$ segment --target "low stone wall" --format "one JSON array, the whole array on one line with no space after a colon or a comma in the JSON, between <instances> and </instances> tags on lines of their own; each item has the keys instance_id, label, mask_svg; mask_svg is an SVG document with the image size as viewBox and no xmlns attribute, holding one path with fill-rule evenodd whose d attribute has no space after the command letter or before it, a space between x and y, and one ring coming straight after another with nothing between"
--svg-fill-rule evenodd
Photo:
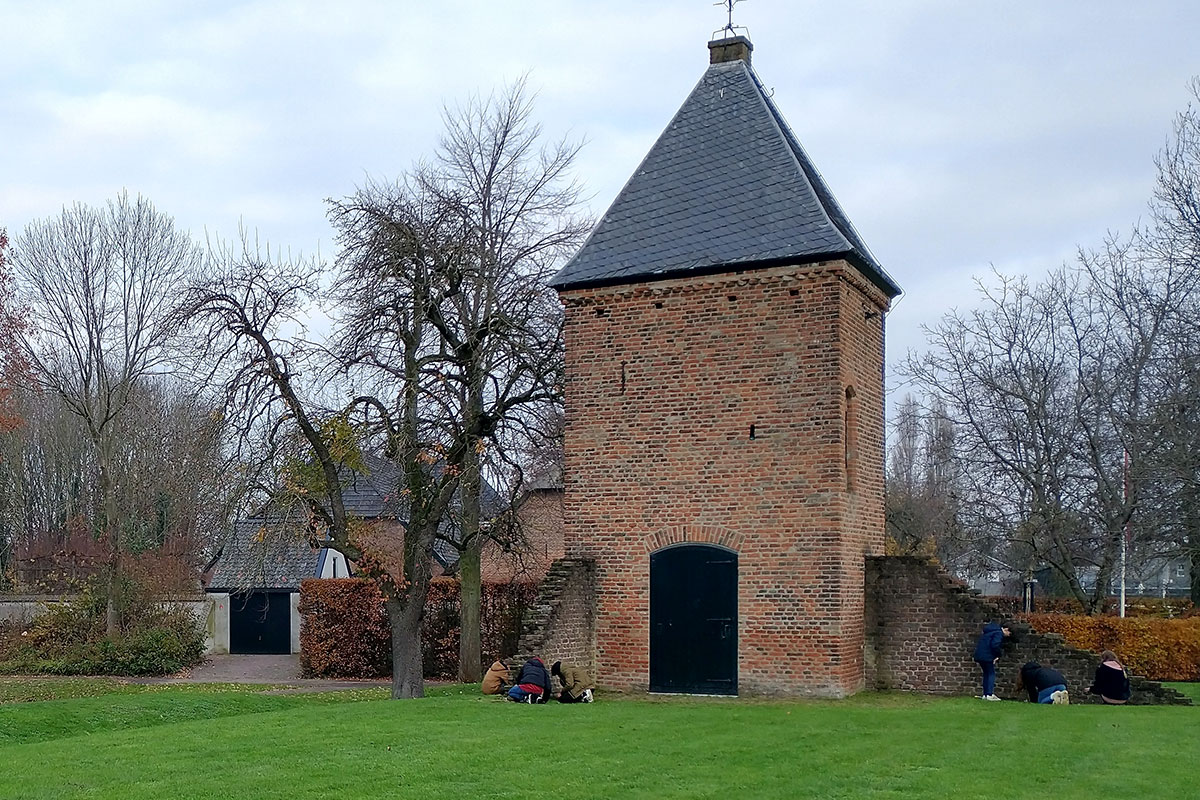
<instances>
[{"instance_id":1,"label":"low stone wall","mask_svg":"<svg viewBox=\"0 0 1200 800\"><path fill-rule=\"evenodd\" d=\"M926 559L915 557L885 556L866 558L866 688L899 690L948 695L976 695L980 693L980 670L972 659L975 644L985 622L1004 618L1000 609ZM1012 624L1013 639L1006 643L997 670L996 694L1006 699L1025 699L1024 692L1016 689L1020 666L1030 659L1059 670L1067 679L1072 702L1100 702L1082 691L1091 684L1099 655L1068 646L1059 634L1039 634L1023 623ZM1134 677L1131 704L1191 704L1186 697L1156 682Z\"/></svg>"},{"instance_id":2,"label":"low stone wall","mask_svg":"<svg viewBox=\"0 0 1200 800\"><path fill-rule=\"evenodd\" d=\"M553 563L540 585L537 597L526 614L518 647L518 660L537 655L548 665L559 660L583 666L595 675L595 563L589 559L571 558L560 558Z\"/></svg>"},{"instance_id":3,"label":"low stone wall","mask_svg":"<svg viewBox=\"0 0 1200 800\"><path fill-rule=\"evenodd\" d=\"M163 604L168 607L180 607L189 611L205 628L205 654L229 652L229 618L227 594L210 594L194 598L169 601ZM11 595L0 598L0 622L14 621L26 624L44 613L54 604L73 601L74 596L40 595ZM298 652L298 626L293 626L293 652Z\"/></svg>"}]
</instances>

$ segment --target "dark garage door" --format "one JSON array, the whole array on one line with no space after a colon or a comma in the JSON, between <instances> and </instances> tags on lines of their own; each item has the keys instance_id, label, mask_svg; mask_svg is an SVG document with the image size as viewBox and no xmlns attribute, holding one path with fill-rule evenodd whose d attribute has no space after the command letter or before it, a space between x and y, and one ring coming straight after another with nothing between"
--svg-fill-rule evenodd
<instances>
[{"instance_id":1,"label":"dark garage door","mask_svg":"<svg viewBox=\"0 0 1200 800\"><path fill-rule=\"evenodd\" d=\"M268 592L257 591L232 595L230 599L230 652L236 654L289 654L291 649L291 613L290 594L286 592Z\"/></svg>"},{"instance_id":2,"label":"dark garage door","mask_svg":"<svg viewBox=\"0 0 1200 800\"><path fill-rule=\"evenodd\" d=\"M737 694L737 554L731 551L708 545L680 545L652 553L650 568L650 690L658 692L713 694Z\"/></svg>"}]
</instances>

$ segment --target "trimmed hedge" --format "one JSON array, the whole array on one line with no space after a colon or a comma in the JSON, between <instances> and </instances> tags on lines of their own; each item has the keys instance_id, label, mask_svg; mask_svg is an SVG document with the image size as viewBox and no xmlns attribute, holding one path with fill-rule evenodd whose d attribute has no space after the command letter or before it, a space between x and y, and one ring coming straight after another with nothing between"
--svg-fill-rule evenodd
<instances>
[{"instance_id":1,"label":"trimmed hedge","mask_svg":"<svg viewBox=\"0 0 1200 800\"><path fill-rule=\"evenodd\" d=\"M1146 597L1136 596L1127 598L1126 609L1126 617L1160 617L1165 618L1186 617L1194 615L1198 612L1188 597ZM1083 614L1082 606L1072 597L1049 597L1037 594L1034 601L1034 612L1041 614ZM995 604L1007 613L1020 613L1022 608L1022 599L1014 596L988 596L987 600ZM1103 606L1103 613L1117 615L1119 600L1115 597L1107 597Z\"/></svg>"},{"instance_id":2,"label":"trimmed hedge","mask_svg":"<svg viewBox=\"0 0 1200 800\"><path fill-rule=\"evenodd\" d=\"M365 578L315 579L302 582L299 609L301 616L301 665L304 676L328 678L368 678L385 677L391 675L390 631L382 597L375 585ZM460 626L459 584L454 578L437 578L431 582L422 632L425 678L452 679L457 675ZM484 584L482 588L481 616L483 664L516 651L522 613L534 600L538 586L528 583Z\"/></svg>"},{"instance_id":3,"label":"trimmed hedge","mask_svg":"<svg viewBox=\"0 0 1200 800\"><path fill-rule=\"evenodd\" d=\"M390 674L390 635L383 599L376 585L366 579L348 578L344 579L313 579L302 581L300 589L299 612L301 617L300 662L303 675L307 677L374 678Z\"/></svg>"},{"instance_id":4,"label":"trimmed hedge","mask_svg":"<svg viewBox=\"0 0 1200 800\"><path fill-rule=\"evenodd\" d=\"M1071 646L1098 652L1105 649L1113 650L1131 673L1159 681L1200 681L1200 617L1192 616L1182 619L1166 619L1150 617L1120 617L1056 614L1021 614L1020 618L1032 625L1039 633L1060 633Z\"/></svg>"}]
</instances>

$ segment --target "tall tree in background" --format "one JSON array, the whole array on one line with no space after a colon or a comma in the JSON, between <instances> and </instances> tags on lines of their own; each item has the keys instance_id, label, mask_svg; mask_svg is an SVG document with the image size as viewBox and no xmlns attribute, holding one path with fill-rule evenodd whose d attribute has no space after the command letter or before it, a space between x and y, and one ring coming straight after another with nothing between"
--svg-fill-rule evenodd
<instances>
[{"instance_id":1,"label":"tall tree in background","mask_svg":"<svg viewBox=\"0 0 1200 800\"><path fill-rule=\"evenodd\" d=\"M8 243L7 231L0 227L0 435L9 432L19 424L19 418L14 411L12 400L14 386L27 369L27 364L19 345L20 337L24 329L24 320L17 306L15 282L8 258Z\"/></svg>"},{"instance_id":2,"label":"tall tree in background","mask_svg":"<svg viewBox=\"0 0 1200 800\"><path fill-rule=\"evenodd\" d=\"M899 553L934 555L945 563L955 563L967 551L962 540L959 478L954 446L954 428L939 403L927 410L921 409L915 397L907 395L897 407L894 432L886 474L886 518L889 547Z\"/></svg>"},{"instance_id":3,"label":"tall tree in background","mask_svg":"<svg viewBox=\"0 0 1200 800\"><path fill-rule=\"evenodd\" d=\"M1159 175L1151 223L1124 239L1110 236L1099 250L1081 250L1079 257L1038 282L1003 275L980 287L980 305L970 312L952 312L928 330L929 351L909 358L904 368L929 399L944 406L955 427L956 454L964 479L963 523L977 534L977 547L990 548L989 535L1031 561L1048 564L1073 596L1090 612L1101 608L1127 539L1143 554L1167 555L1181 546L1192 555L1199 530L1192 531L1199 463L1191 380L1200 357L1196 308L1200 295L1200 194L1200 127L1194 107L1177 119L1175 135L1158 159ZM1085 590L1080 576L1087 571L1092 585Z\"/></svg>"},{"instance_id":4,"label":"tall tree in background","mask_svg":"<svg viewBox=\"0 0 1200 800\"><path fill-rule=\"evenodd\" d=\"M1158 498L1162 502L1164 530L1190 564L1191 598L1200 606L1200 401L1200 298L1193 297L1183 304L1169 331L1169 348L1161 362L1160 380L1162 400L1155 412L1160 444ZM1200 76L1190 82L1192 102L1176 116L1171 137L1155 161L1158 177L1151 209L1153 226L1149 240L1157 260L1200 274Z\"/></svg>"},{"instance_id":5,"label":"tall tree in background","mask_svg":"<svg viewBox=\"0 0 1200 800\"><path fill-rule=\"evenodd\" d=\"M23 327L21 316L16 308L15 285L8 261L8 239L6 230L0 227L0 442L18 427L21 420L14 401L14 389L18 379L25 371L25 364L18 342ZM12 562L13 532L2 520L13 504L15 474L10 463L0 460L0 589L9 582Z\"/></svg>"},{"instance_id":6,"label":"tall tree in background","mask_svg":"<svg viewBox=\"0 0 1200 800\"><path fill-rule=\"evenodd\" d=\"M532 119L533 104L523 79L490 97L473 96L462 106L443 112L444 132L434 160L417 169L416 180L434 203L454 216L467 239L462 263L441 309L430 318L443 347L453 355L447 375L459 424L450 435L466 445L452 544L458 549L461 598L460 681L478 682L482 669L480 630L481 550L487 534L481 503L484 467L491 460L494 475L511 454L502 451L527 431L541 405L559 403L562 366L561 312L555 293L545 285L561 261L578 247L591 225L579 212L579 187L569 174L580 145L564 139L544 145L540 127Z\"/></svg>"},{"instance_id":7,"label":"tall tree in background","mask_svg":"<svg viewBox=\"0 0 1200 800\"><path fill-rule=\"evenodd\" d=\"M169 368L175 327L170 322L174 304L197 264L198 252L186 234L142 196L132 199L125 192L99 209L81 204L64 209L60 215L30 223L16 240L13 257L20 301L28 308L28 326L21 340L36 381L43 389L57 395L82 422L95 453L99 476L99 502L95 512L96 530L108 547L108 631L114 633L119 622L116 598L123 545L117 515L114 467L117 422L145 378Z\"/></svg>"}]
</instances>

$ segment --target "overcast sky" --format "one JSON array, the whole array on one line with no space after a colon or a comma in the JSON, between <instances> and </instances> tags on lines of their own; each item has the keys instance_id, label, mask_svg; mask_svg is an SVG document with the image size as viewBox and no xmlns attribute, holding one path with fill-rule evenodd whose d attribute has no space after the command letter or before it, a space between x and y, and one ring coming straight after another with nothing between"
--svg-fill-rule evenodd
<instances>
[{"instance_id":1,"label":"overcast sky","mask_svg":"<svg viewBox=\"0 0 1200 800\"><path fill-rule=\"evenodd\" d=\"M323 199L347 195L367 177L394 178L436 145L442 106L529 73L546 132L586 138L578 170L596 214L602 213L707 67L706 43L725 15L706 0L615 0L251 2L0 2L0 222L11 233L74 202L101 203L124 188L145 194L193 234L236 235L239 221L292 252L334 254ZM993 266L1007 272L1041 272L1143 216L1155 176L1152 160L1189 97L1185 84L1200 71L1200 4L1183 0L1003 2L745 0L734 12L754 42L754 67L868 245L905 292L888 321L890 363L922 344L921 328L952 307L972 304L972 278Z\"/></svg>"}]
</instances>

